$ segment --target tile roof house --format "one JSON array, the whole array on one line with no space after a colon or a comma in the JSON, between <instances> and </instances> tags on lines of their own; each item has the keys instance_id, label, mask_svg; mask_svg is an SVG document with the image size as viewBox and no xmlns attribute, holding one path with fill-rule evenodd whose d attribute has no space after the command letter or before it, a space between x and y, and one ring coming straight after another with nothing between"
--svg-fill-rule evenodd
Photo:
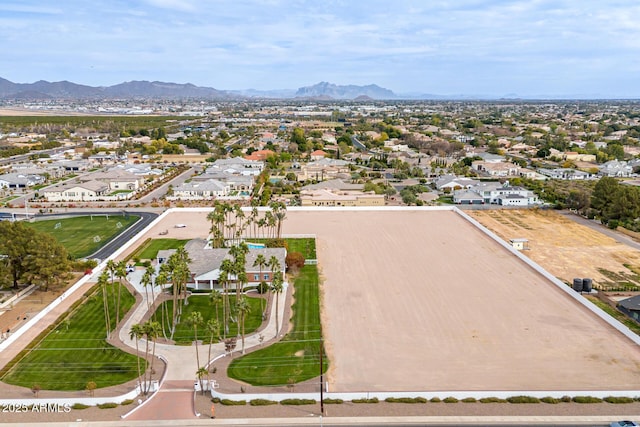
<instances>
[{"instance_id":1,"label":"tile roof house","mask_svg":"<svg viewBox=\"0 0 640 427\"><path fill-rule=\"evenodd\" d=\"M211 248L208 241L204 239L194 239L186 243L184 248L192 261L189 265L190 278L187 284L188 289L205 290L222 289L222 285L218 281L220 274L220 267L224 259L233 259L229 254L229 248ZM245 259L245 270L248 281L243 287L256 287L262 280L270 284L274 274L281 274L283 278L286 267L286 248L250 248ZM267 261L274 255L282 268L276 273L272 273L269 267L264 267L260 272L260 268L254 265L256 258L261 253ZM157 259L158 265L164 263L176 251L171 249L158 251ZM231 275L230 280L235 280L235 276ZM229 285L235 290L233 282Z\"/></svg>"},{"instance_id":2,"label":"tile roof house","mask_svg":"<svg viewBox=\"0 0 640 427\"><path fill-rule=\"evenodd\" d=\"M598 174L601 176L614 177L626 177L630 176L633 172L633 167L624 161L612 160L605 163L600 166Z\"/></svg>"}]
</instances>

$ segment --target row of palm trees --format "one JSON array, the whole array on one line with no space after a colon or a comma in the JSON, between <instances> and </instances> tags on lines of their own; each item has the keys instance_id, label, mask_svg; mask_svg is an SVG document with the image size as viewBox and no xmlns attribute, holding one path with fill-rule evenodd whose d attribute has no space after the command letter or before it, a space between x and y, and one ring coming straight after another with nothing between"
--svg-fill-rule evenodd
<instances>
[{"instance_id":1,"label":"row of palm trees","mask_svg":"<svg viewBox=\"0 0 640 427\"><path fill-rule=\"evenodd\" d=\"M149 392L153 373L154 373L153 365L155 358L156 340L162 332L160 322L150 320L144 323L134 324L131 327L129 334L130 339L135 340L136 348L137 364L138 376L141 387L141 392L146 396ZM145 351L144 356L145 364L149 359L150 345L151 347L151 360L149 368L142 371L140 361L139 342L142 338L145 340Z\"/></svg>"},{"instance_id":2,"label":"row of palm trees","mask_svg":"<svg viewBox=\"0 0 640 427\"><path fill-rule=\"evenodd\" d=\"M112 330L110 302L109 299L109 288L113 289L115 278L118 278L117 292L111 292L112 296L112 307L115 307L115 322L113 326L115 329L120 321L120 316L121 290L123 285L122 280L127 276L127 266L125 261L121 261L117 263L112 260L108 260L106 267L98 278L98 284L102 292L103 306L105 320L106 334L106 338L109 339Z\"/></svg>"},{"instance_id":3,"label":"row of palm trees","mask_svg":"<svg viewBox=\"0 0 640 427\"><path fill-rule=\"evenodd\" d=\"M237 245L245 238L259 238L270 239L281 238L282 224L286 216L286 205L281 202L273 202L269 205L269 209L262 216L255 205L247 215L238 204L234 204L216 200L213 211L208 214L207 218L211 223L211 243L213 248L220 248Z\"/></svg>"}]
</instances>

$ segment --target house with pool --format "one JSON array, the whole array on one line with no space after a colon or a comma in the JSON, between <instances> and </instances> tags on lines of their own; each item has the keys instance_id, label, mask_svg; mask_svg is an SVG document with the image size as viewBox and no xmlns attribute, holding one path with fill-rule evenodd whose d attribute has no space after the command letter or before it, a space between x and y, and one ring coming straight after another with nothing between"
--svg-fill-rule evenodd
<instances>
[{"instance_id":1,"label":"house with pool","mask_svg":"<svg viewBox=\"0 0 640 427\"><path fill-rule=\"evenodd\" d=\"M186 243L184 248L191 260L189 268L191 274L186 286L192 290L221 290L223 286L219 283L220 269L224 259L234 259L229 253L229 248L212 248L209 241L205 239L194 239ZM272 282L274 275L279 274L283 280L286 267L286 257L287 253L285 248L267 248L257 243L247 243L249 250L245 258L245 271L248 278L244 288L257 287L262 280L268 284ZM276 258L280 266L278 271L272 272L268 265L261 268L255 264L257 257L261 254L268 263L272 256ZM175 249L159 250L156 259L158 269L174 253ZM236 277L231 275L229 280L234 281Z\"/></svg>"}]
</instances>

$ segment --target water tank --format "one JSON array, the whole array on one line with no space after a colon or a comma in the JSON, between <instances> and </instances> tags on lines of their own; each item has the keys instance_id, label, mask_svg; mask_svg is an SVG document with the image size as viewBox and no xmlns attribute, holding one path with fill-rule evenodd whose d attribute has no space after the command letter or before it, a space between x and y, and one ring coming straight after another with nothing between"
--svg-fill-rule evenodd
<instances>
[{"instance_id":1,"label":"water tank","mask_svg":"<svg viewBox=\"0 0 640 427\"><path fill-rule=\"evenodd\" d=\"M583 278L582 281L582 291L590 293L592 289L592 279L590 278Z\"/></svg>"},{"instance_id":2,"label":"water tank","mask_svg":"<svg viewBox=\"0 0 640 427\"><path fill-rule=\"evenodd\" d=\"M582 292L583 290L583 279L581 278L574 278L573 281L573 290L577 292Z\"/></svg>"}]
</instances>

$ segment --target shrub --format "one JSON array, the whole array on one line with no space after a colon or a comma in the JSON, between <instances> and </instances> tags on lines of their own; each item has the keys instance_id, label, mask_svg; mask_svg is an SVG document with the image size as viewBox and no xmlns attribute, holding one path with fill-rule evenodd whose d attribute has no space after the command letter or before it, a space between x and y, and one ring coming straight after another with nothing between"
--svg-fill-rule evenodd
<instances>
[{"instance_id":1,"label":"shrub","mask_svg":"<svg viewBox=\"0 0 640 427\"><path fill-rule=\"evenodd\" d=\"M299 252L291 252L286 254L286 264L287 270L294 269L300 269L304 267L305 259L304 255Z\"/></svg>"},{"instance_id":2,"label":"shrub","mask_svg":"<svg viewBox=\"0 0 640 427\"><path fill-rule=\"evenodd\" d=\"M438 397L434 397L430 399L430 402L435 403L440 403L441 401L442 400Z\"/></svg>"},{"instance_id":3,"label":"shrub","mask_svg":"<svg viewBox=\"0 0 640 427\"><path fill-rule=\"evenodd\" d=\"M461 401L465 403L474 403L478 401L474 398L472 397L468 397L461 400Z\"/></svg>"},{"instance_id":4,"label":"shrub","mask_svg":"<svg viewBox=\"0 0 640 427\"><path fill-rule=\"evenodd\" d=\"M334 399L328 398L330 399L325 399L322 401L326 404L342 404L344 401L341 399Z\"/></svg>"},{"instance_id":5,"label":"shrub","mask_svg":"<svg viewBox=\"0 0 640 427\"><path fill-rule=\"evenodd\" d=\"M219 403L226 406L239 406L246 405L246 401L245 400L233 401L235 400L225 399L221 399Z\"/></svg>"},{"instance_id":6,"label":"shrub","mask_svg":"<svg viewBox=\"0 0 640 427\"><path fill-rule=\"evenodd\" d=\"M561 400L553 397L548 396L540 399L542 403L543 402L549 404L556 404L561 402Z\"/></svg>"},{"instance_id":7,"label":"shrub","mask_svg":"<svg viewBox=\"0 0 640 427\"><path fill-rule=\"evenodd\" d=\"M217 397L213 397L211 400L212 403L220 403L221 399Z\"/></svg>"},{"instance_id":8,"label":"shrub","mask_svg":"<svg viewBox=\"0 0 640 427\"><path fill-rule=\"evenodd\" d=\"M265 406L277 404L279 402L275 401L266 399L254 399L249 402L249 404L252 406Z\"/></svg>"},{"instance_id":9,"label":"shrub","mask_svg":"<svg viewBox=\"0 0 640 427\"><path fill-rule=\"evenodd\" d=\"M504 403L508 402L504 399L499 398L495 397L485 397L487 398L483 398L479 399L479 402L484 403Z\"/></svg>"},{"instance_id":10,"label":"shrub","mask_svg":"<svg viewBox=\"0 0 640 427\"><path fill-rule=\"evenodd\" d=\"M281 405L302 405L317 404L316 400L312 399L286 399L281 401L280 402Z\"/></svg>"},{"instance_id":11,"label":"shrub","mask_svg":"<svg viewBox=\"0 0 640 427\"><path fill-rule=\"evenodd\" d=\"M633 403L634 399L629 397L621 396L608 396L603 399L606 402L614 404L622 404Z\"/></svg>"},{"instance_id":12,"label":"shrub","mask_svg":"<svg viewBox=\"0 0 640 427\"><path fill-rule=\"evenodd\" d=\"M352 403L377 403L379 402L378 398L373 397L375 398L366 399L366 398L358 399L354 399L353 398Z\"/></svg>"},{"instance_id":13,"label":"shrub","mask_svg":"<svg viewBox=\"0 0 640 427\"><path fill-rule=\"evenodd\" d=\"M84 409L89 408L89 405L84 404L80 403L76 403L72 405L72 409L76 410L80 410Z\"/></svg>"},{"instance_id":14,"label":"shrub","mask_svg":"<svg viewBox=\"0 0 640 427\"><path fill-rule=\"evenodd\" d=\"M457 403L459 400L457 398L450 396L443 399L443 402L448 403Z\"/></svg>"},{"instance_id":15,"label":"shrub","mask_svg":"<svg viewBox=\"0 0 640 427\"><path fill-rule=\"evenodd\" d=\"M564 396L562 396L560 400L565 403L567 403L571 402L571 397L566 395Z\"/></svg>"},{"instance_id":16,"label":"shrub","mask_svg":"<svg viewBox=\"0 0 640 427\"><path fill-rule=\"evenodd\" d=\"M135 401L132 399L128 399L121 402L121 406L124 406L132 404Z\"/></svg>"},{"instance_id":17,"label":"shrub","mask_svg":"<svg viewBox=\"0 0 640 427\"><path fill-rule=\"evenodd\" d=\"M507 402L517 404L519 404L540 403L540 399L530 396L512 396L508 398L507 397Z\"/></svg>"},{"instance_id":18,"label":"shrub","mask_svg":"<svg viewBox=\"0 0 640 427\"><path fill-rule=\"evenodd\" d=\"M391 403L426 403L427 399L420 397L410 398L412 397L404 397L398 398L390 397L385 399L386 402Z\"/></svg>"},{"instance_id":19,"label":"shrub","mask_svg":"<svg viewBox=\"0 0 640 427\"><path fill-rule=\"evenodd\" d=\"M572 400L573 402L578 403L584 404L593 403L601 403L602 399L596 397L590 396L574 396Z\"/></svg>"},{"instance_id":20,"label":"shrub","mask_svg":"<svg viewBox=\"0 0 640 427\"><path fill-rule=\"evenodd\" d=\"M118 407L118 404L114 402L109 402L105 403L96 405L101 409L110 409Z\"/></svg>"}]
</instances>

